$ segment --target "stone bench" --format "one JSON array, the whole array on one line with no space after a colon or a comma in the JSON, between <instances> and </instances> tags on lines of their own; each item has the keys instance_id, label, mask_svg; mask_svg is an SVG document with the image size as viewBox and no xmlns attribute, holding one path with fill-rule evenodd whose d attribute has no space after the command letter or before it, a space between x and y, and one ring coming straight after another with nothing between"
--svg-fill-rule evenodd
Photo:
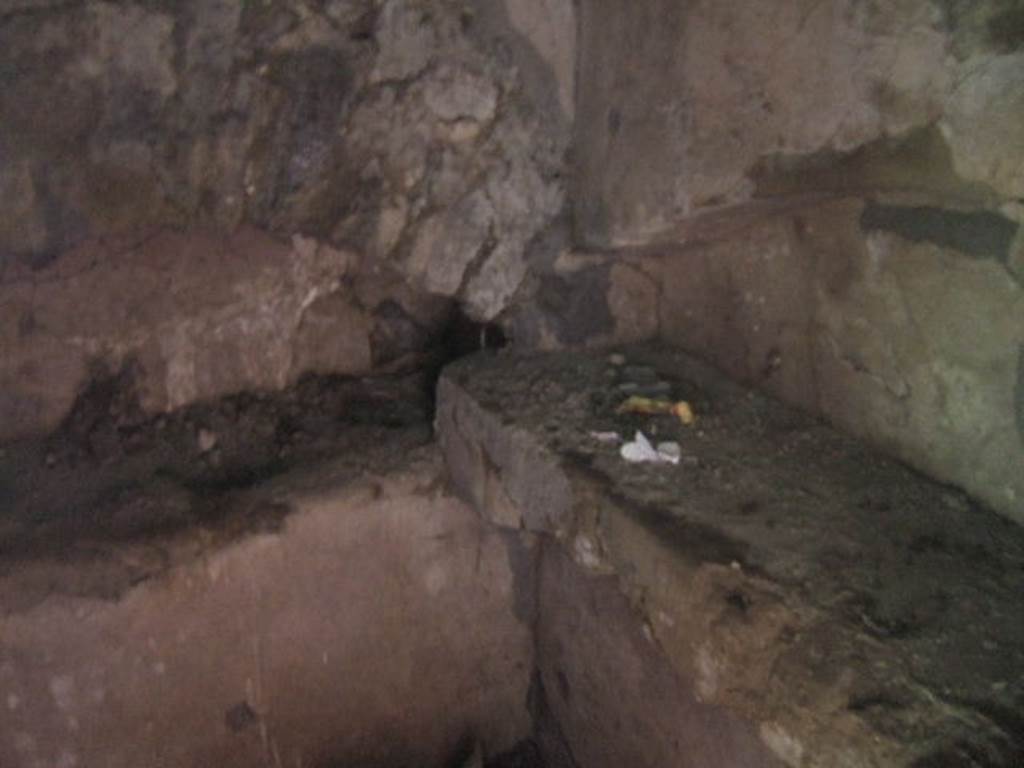
<instances>
[{"instance_id":1,"label":"stone bench","mask_svg":"<svg viewBox=\"0 0 1024 768\"><path fill-rule=\"evenodd\" d=\"M580 766L743 766L862 767L1020 766L1024 757L1024 531L946 487L941 487L801 413L727 381L706 366L676 350L647 346L621 350L623 360L581 351L525 356L481 355L453 363L440 379L436 427L455 486L488 520L538 542L537 661L550 712ZM637 428L655 440L677 440L683 453L679 464L631 464L595 433L614 431L631 440ZM692 405L698 420L690 427L671 415L619 414L617 408L627 395L652 384Z\"/></svg>"}]
</instances>

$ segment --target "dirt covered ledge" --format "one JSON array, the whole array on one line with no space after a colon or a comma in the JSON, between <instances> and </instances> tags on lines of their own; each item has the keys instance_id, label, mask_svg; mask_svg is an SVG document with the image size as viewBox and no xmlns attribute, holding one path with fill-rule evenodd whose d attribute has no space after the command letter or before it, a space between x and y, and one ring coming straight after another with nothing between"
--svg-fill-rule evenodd
<instances>
[{"instance_id":1,"label":"dirt covered ledge","mask_svg":"<svg viewBox=\"0 0 1024 768\"><path fill-rule=\"evenodd\" d=\"M650 765L650 744L661 742L660 765L690 765L694 744L707 742L707 728L681 716L674 732L644 695L669 674L691 699L727 716L716 764L845 767L1019 766L1024 757L1024 531L946 487L938 486L809 417L732 384L682 352L639 346L608 353L568 352L535 356L491 355L465 359L448 367L440 383L436 428L451 472L460 491L497 524L539 532L554 552L542 566L538 651L542 679L567 740L588 768L613 764L600 756L613 753L625 708L651 710L631 765ZM658 659L624 642L614 654L593 639L603 609L587 596L610 582L627 598ZM653 440L677 440L682 454L679 464L630 464L594 433L614 431L630 439L638 428ZM687 428L675 416L618 414L617 408L629 394L647 391L690 402L698 420ZM546 563L565 573L554 584L569 593L567 572L590 575L561 603L578 611L578 620L564 621L544 609ZM756 733L762 752L732 737L743 729L740 722ZM634 728L644 728L644 713L633 713Z\"/></svg>"},{"instance_id":2,"label":"dirt covered ledge","mask_svg":"<svg viewBox=\"0 0 1024 768\"><path fill-rule=\"evenodd\" d=\"M18 538L29 550L0 549L0 766L180 767L448 765L467 739L476 739L492 757L529 737L533 727L527 703L534 660L529 602L534 592L528 566L515 558L515 536L486 525L468 506L446 493L442 463L428 432L416 427L349 427L336 458L323 456L246 487L172 490L168 477L115 496L138 525L129 530L111 523L85 532L57 523L44 527L47 538ZM225 462L230 459L229 434L221 432Z\"/></svg>"}]
</instances>

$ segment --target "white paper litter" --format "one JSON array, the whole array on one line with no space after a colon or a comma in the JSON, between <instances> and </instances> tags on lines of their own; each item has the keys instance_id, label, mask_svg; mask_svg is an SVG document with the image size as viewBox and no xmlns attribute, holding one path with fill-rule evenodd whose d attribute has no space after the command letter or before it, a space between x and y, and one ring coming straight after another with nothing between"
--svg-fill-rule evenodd
<instances>
[{"instance_id":1,"label":"white paper litter","mask_svg":"<svg viewBox=\"0 0 1024 768\"><path fill-rule=\"evenodd\" d=\"M681 448L679 444L675 442L662 442L657 444L656 449L659 455L672 464L678 464L681 459Z\"/></svg>"},{"instance_id":2,"label":"white paper litter","mask_svg":"<svg viewBox=\"0 0 1024 768\"><path fill-rule=\"evenodd\" d=\"M681 457L681 449L677 442L660 442L656 449L641 431L637 431L634 440L623 445L620 450L620 455L626 460L632 463L663 463L678 464Z\"/></svg>"},{"instance_id":3,"label":"white paper litter","mask_svg":"<svg viewBox=\"0 0 1024 768\"><path fill-rule=\"evenodd\" d=\"M608 444L621 442L622 438L617 432L611 431L606 432L596 431L591 431L589 436L602 443L608 443Z\"/></svg>"}]
</instances>

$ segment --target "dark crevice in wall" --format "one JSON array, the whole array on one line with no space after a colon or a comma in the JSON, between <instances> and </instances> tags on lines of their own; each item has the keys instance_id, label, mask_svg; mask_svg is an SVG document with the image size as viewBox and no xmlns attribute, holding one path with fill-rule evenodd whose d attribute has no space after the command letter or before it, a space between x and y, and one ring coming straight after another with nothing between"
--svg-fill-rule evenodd
<instances>
[{"instance_id":1,"label":"dark crevice in wall","mask_svg":"<svg viewBox=\"0 0 1024 768\"><path fill-rule=\"evenodd\" d=\"M1014 221L992 211L965 212L927 206L912 207L880 204L868 202L859 221L864 231L887 231L915 243L925 242L958 251L973 258L994 260L1005 266L1008 264L1011 246L1019 227Z\"/></svg>"},{"instance_id":2,"label":"dark crevice in wall","mask_svg":"<svg viewBox=\"0 0 1024 768\"><path fill-rule=\"evenodd\" d=\"M388 298L375 307L372 314L374 322L370 338L374 367L384 367L421 356L427 352L436 341L434 337L438 331L430 323L414 316L397 300Z\"/></svg>"},{"instance_id":3,"label":"dark crevice in wall","mask_svg":"<svg viewBox=\"0 0 1024 768\"><path fill-rule=\"evenodd\" d=\"M367 440L376 443L389 436L408 435L420 443L428 440L431 407L421 373L357 379L309 375L284 391L240 393L162 414L145 413L139 404L133 366L114 372L98 371L60 428L45 438L7 445L0 455L0 553L24 550L25 541L48 540L68 545L83 536L118 541L208 522L220 515L221 499L265 482L282 473L351 452L365 452Z\"/></svg>"},{"instance_id":4,"label":"dark crevice in wall","mask_svg":"<svg viewBox=\"0 0 1024 768\"><path fill-rule=\"evenodd\" d=\"M533 718L537 741L547 764L551 768L579 768L575 759L558 722L548 703L546 691L539 670L535 670L528 693L528 708Z\"/></svg>"},{"instance_id":5,"label":"dark crevice in wall","mask_svg":"<svg viewBox=\"0 0 1024 768\"><path fill-rule=\"evenodd\" d=\"M437 386L442 372L447 365L465 356L486 351L494 352L507 346L511 341L502 326L497 323L482 323L472 319L458 305L453 303L446 319L436 337L428 341L422 356L422 378L424 383L423 394L429 409L429 418L433 419L433 409L436 403Z\"/></svg>"},{"instance_id":6,"label":"dark crevice in wall","mask_svg":"<svg viewBox=\"0 0 1024 768\"><path fill-rule=\"evenodd\" d=\"M455 306L441 336L441 349L444 365L467 355L486 350L496 350L505 347L509 341L503 329L496 323L483 323L475 321L463 312L459 307Z\"/></svg>"}]
</instances>

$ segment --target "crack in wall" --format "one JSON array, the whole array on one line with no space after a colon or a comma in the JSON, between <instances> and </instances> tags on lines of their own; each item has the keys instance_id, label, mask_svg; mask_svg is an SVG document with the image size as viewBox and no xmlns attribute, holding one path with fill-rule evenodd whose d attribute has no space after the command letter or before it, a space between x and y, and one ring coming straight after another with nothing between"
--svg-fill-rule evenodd
<instances>
[{"instance_id":1,"label":"crack in wall","mask_svg":"<svg viewBox=\"0 0 1024 768\"><path fill-rule=\"evenodd\" d=\"M910 399L912 392L910 387L906 380L901 377L896 383L892 383L884 376L872 370L864 360L845 350L836 337L830 331L824 331L824 335L836 361L856 375L868 378L892 397L901 402Z\"/></svg>"}]
</instances>

